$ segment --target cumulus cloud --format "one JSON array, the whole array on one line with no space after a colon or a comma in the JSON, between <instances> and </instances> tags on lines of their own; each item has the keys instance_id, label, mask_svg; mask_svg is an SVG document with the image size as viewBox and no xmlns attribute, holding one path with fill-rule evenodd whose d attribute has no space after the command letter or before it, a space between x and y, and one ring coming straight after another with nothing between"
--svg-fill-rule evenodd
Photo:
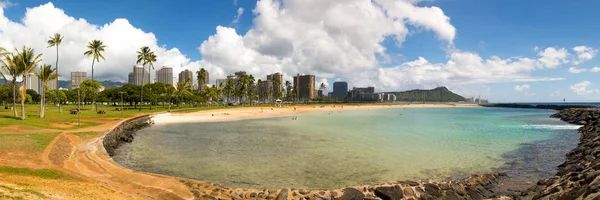
<instances>
[{"instance_id":1,"label":"cumulus cloud","mask_svg":"<svg viewBox=\"0 0 600 200\"><path fill-rule=\"evenodd\" d=\"M593 84L592 83L588 81L584 81L570 86L570 90L576 94L579 95L583 95L596 94L600 93L600 90L596 89L588 89L589 86Z\"/></svg>"},{"instance_id":2,"label":"cumulus cloud","mask_svg":"<svg viewBox=\"0 0 600 200\"><path fill-rule=\"evenodd\" d=\"M163 45L159 45L155 35L144 31L131 25L127 19L118 18L111 22L103 25L91 24L84 19L68 16L62 9L56 8L51 2L36 7L28 8L21 22L13 22L4 16L4 9L0 9L0 45L10 50L24 45L35 49L37 53L43 53L43 62L54 65L57 51L53 48L47 48L46 42L53 33L61 33L64 37L63 42L59 48L60 60L59 64L60 68L61 79L69 79L71 71L86 71L91 77L91 59L83 56L86 45L89 41L96 39L102 40L107 47L104 53L106 60L95 64L95 77L100 80L107 79L126 82L127 75L131 70L136 61L136 51L143 46L148 46L158 55L158 61L155 66L172 66L175 72L179 72L184 68L189 68L195 64L176 48L168 48Z\"/></svg>"},{"instance_id":3,"label":"cumulus cloud","mask_svg":"<svg viewBox=\"0 0 600 200\"><path fill-rule=\"evenodd\" d=\"M541 63L543 68L544 67L551 68L555 68L563 64L568 62L567 58L569 54L567 50L568 49L562 48L557 49L553 47L549 47L544 50L539 52L538 55L540 56L539 60Z\"/></svg>"},{"instance_id":4,"label":"cumulus cloud","mask_svg":"<svg viewBox=\"0 0 600 200\"><path fill-rule=\"evenodd\" d=\"M590 72L600 72L600 67L596 66L592 68L591 67Z\"/></svg>"},{"instance_id":5,"label":"cumulus cloud","mask_svg":"<svg viewBox=\"0 0 600 200\"><path fill-rule=\"evenodd\" d=\"M522 85L519 85L515 86L515 90L519 92L522 92L530 89L530 85L526 84Z\"/></svg>"},{"instance_id":6,"label":"cumulus cloud","mask_svg":"<svg viewBox=\"0 0 600 200\"><path fill-rule=\"evenodd\" d=\"M533 71L545 68L555 68L568 62L569 53L566 48L550 47L542 50L534 57L512 57L504 58L493 56L485 58L474 52L462 51L452 46L457 35L456 28L450 23L450 19L440 8L433 6L427 7L418 5L419 0L342 0L320 1L288 0L259 0L252 11L254 16L252 28L242 35L233 28L218 25L215 33L201 43L198 49L203 60L192 61L177 49L160 45L156 36L133 26L125 19L118 19L103 25L91 24L84 19L77 19L66 14L51 3L28 9L21 23L8 20L0 8L0 45L9 48L24 45L33 47L44 55L45 62L53 64L55 56L54 48L46 48L45 42L50 35L60 31L65 37L60 51L62 79L69 79L68 72L79 70L91 72L91 59L83 57L86 43L94 39L103 40L108 47L105 53L107 60L97 64L96 78L126 81L127 74L135 63L135 54L140 46L149 46L158 54L158 62L155 66L173 66L175 74L184 69L196 71L202 66L210 72L211 81L237 71L247 71L259 79L273 72L283 72L287 81L297 73L314 74L320 80L347 80L352 87L375 86L378 91L386 91L441 86L458 87L468 84L480 84L502 82L522 82L563 80L559 77L537 77L529 75ZM381 63L391 62L392 58L383 44L385 40L393 40L400 47L409 34L415 34L421 31L431 31L441 43L448 45L447 61L432 64L424 57L401 63L393 62L394 67L382 68ZM245 12L240 8L237 17ZM239 22L239 16L233 22Z\"/></svg>"},{"instance_id":7,"label":"cumulus cloud","mask_svg":"<svg viewBox=\"0 0 600 200\"><path fill-rule=\"evenodd\" d=\"M574 74L578 74L584 72L588 71L587 70L587 69L572 67L570 67L568 71L570 73Z\"/></svg>"},{"instance_id":8,"label":"cumulus cloud","mask_svg":"<svg viewBox=\"0 0 600 200\"><path fill-rule=\"evenodd\" d=\"M598 52L598 50L590 47L584 46L576 46L578 47L574 47L573 50L576 54L576 57L573 62L574 65L579 65L579 64L588 60L590 60L596 56Z\"/></svg>"}]
</instances>

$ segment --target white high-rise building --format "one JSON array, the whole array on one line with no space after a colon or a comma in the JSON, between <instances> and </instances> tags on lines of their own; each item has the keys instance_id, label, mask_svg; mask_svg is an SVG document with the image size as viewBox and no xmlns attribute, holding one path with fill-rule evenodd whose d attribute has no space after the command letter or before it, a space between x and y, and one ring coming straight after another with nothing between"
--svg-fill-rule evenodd
<instances>
[{"instance_id":1,"label":"white high-rise building","mask_svg":"<svg viewBox=\"0 0 600 200\"><path fill-rule=\"evenodd\" d=\"M169 67L163 67L157 70L156 71L156 82L160 82L166 84L171 84L171 86L174 82L173 81L173 68Z\"/></svg>"},{"instance_id":2,"label":"white high-rise building","mask_svg":"<svg viewBox=\"0 0 600 200\"><path fill-rule=\"evenodd\" d=\"M150 78L149 73L143 66L139 65L135 65L133 68L133 72L134 84L139 86L143 85L148 84L150 83ZM142 83L142 78L143 80L143 84Z\"/></svg>"},{"instance_id":3,"label":"white high-rise building","mask_svg":"<svg viewBox=\"0 0 600 200\"><path fill-rule=\"evenodd\" d=\"M38 76L33 73L29 73L27 76L26 85L26 89L31 89L37 92L38 93L40 92L39 87L40 86Z\"/></svg>"},{"instance_id":4,"label":"white high-rise building","mask_svg":"<svg viewBox=\"0 0 600 200\"><path fill-rule=\"evenodd\" d=\"M87 73L85 72L71 72L71 88L73 89L77 89L81 83L83 81L87 79Z\"/></svg>"}]
</instances>

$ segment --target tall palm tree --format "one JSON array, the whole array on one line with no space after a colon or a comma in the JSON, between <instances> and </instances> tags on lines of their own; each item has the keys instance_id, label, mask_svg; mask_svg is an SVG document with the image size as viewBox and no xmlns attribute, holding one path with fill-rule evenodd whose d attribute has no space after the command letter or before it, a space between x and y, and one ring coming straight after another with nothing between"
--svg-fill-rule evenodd
<instances>
[{"instance_id":1,"label":"tall palm tree","mask_svg":"<svg viewBox=\"0 0 600 200\"><path fill-rule=\"evenodd\" d=\"M62 42L63 38L60 33L55 33L53 37L51 36L49 40L47 42L48 46L49 47L47 48L56 46L56 58L55 73L59 73L59 67L58 63L59 59L59 47ZM59 88L57 84L56 91L58 99L58 105L59 113L63 113L62 112L60 105L61 100L60 102ZM58 80L58 75L57 78Z\"/></svg>"},{"instance_id":2,"label":"tall palm tree","mask_svg":"<svg viewBox=\"0 0 600 200\"><path fill-rule=\"evenodd\" d=\"M100 59L105 60L104 56L101 54L105 51L106 45L104 45L102 41L98 40L92 40L94 41L89 42L87 46L88 50L83 54L86 56L92 56L92 81L94 81L94 63L96 62L100 62L99 58ZM92 97L92 104L95 108L96 112L97 111L97 107L95 104L95 97L96 89L95 87Z\"/></svg>"},{"instance_id":3,"label":"tall palm tree","mask_svg":"<svg viewBox=\"0 0 600 200\"><path fill-rule=\"evenodd\" d=\"M263 81L260 79L258 79L257 83L259 95L258 101L261 102L262 102L262 98L265 96L262 94L263 90L262 92L263 87L262 89L263 85Z\"/></svg>"},{"instance_id":4,"label":"tall palm tree","mask_svg":"<svg viewBox=\"0 0 600 200\"><path fill-rule=\"evenodd\" d=\"M145 65L150 64L151 64L152 57L151 59L152 56L155 62L156 61L156 57L153 52L152 52L148 46L142 46L138 52L137 50L137 59L136 64L140 64L141 62L143 70L142 71L141 89L140 100L140 104L143 104L143 92L144 80L143 71L145 71ZM149 75L150 75L150 71L149 70ZM149 76L149 81L150 79L150 77ZM141 106L140 109L141 111Z\"/></svg>"},{"instance_id":5,"label":"tall palm tree","mask_svg":"<svg viewBox=\"0 0 600 200\"><path fill-rule=\"evenodd\" d=\"M293 95L292 86L290 81L286 81L285 83L286 91L286 96L288 99L292 99L291 98Z\"/></svg>"},{"instance_id":6,"label":"tall palm tree","mask_svg":"<svg viewBox=\"0 0 600 200\"><path fill-rule=\"evenodd\" d=\"M191 81L188 77L188 79L186 79L182 82L177 83L177 87L176 96L180 97L181 102L181 107L183 107L183 101L185 96L190 96L194 94L191 91Z\"/></svg>"},{"instance_id":7,"label":"tall palm tree","mask_svg":"<svg viewBox=\"0 0 600 200\"><path fill-rule=\"evenodd\" d=\"M235 87L235 83L233 79L228 79L225 85L225 94L227 97L227 101L229 104L230 100L230 97L233 96Z\"/></svg>"},{"instance_id":8,"label":"tall palm tree","mask_svg":"<svg viewBox=\"0 0 600 200\"><path fill-rule=\"evenodd\" d=\"M1 60L3 65L2 68L3 73L2 74L3 77L6 81L6 76L9 76L13 79L11 80L12 86L12 90L13 102L12 107L14 115L14 119L18 117L17 113L16 104L16 82L17 78L20 74L21 73L17 65L18 59L16 55L14 54L7 54L9 55L5 55L4 59Z\"/></svg>"},{"instance_id":9,"label":"tall palm tree","mask_svg":"<svg viewBox=\"0 0 600 200\"><path fill-rule=\"evenodd\" d=\"M40 103L40 118L44 118L45 112L45 97L46 89L45 87L47 82L50 81L54 80L58 78L58 73L55 73L56 68L52 70L52 66L44 64L40 67L40 71L35 71L35 73L40 81L41 82L40 89L41 98Z\"/></svg>"},{"instance_id":10,"label":"tall palm tree","mask_svg":"<svg viewBox=\"0 0 600 200\"><path fill-rule=\"evenodd\" d=\"M22 77L22 81L20 89L21 91L21 120L25 120L25 105L26 90L27 74L34 70L38 63L42 60L41 58L42 54L35 55L34 49L23 46L21 51L16 50L17 58L17 66Z\"/></svg>"},{"instance_id":11,"label":"tall palm tree","mask_svg":"<svg viewBox=\"0 0 600 200\"><path fill-rule=\"evenodd\" d=\"M324 94L327 87L325 84L326 83L321 83L320 85L320 89L322 92L323 96L326 95Z\"/></svg>"},{"instance_id":12,"label":"tall palm tree","mask_svg":"<svg viewBox=\"0 0 600 200\"><path fill-rule=\"evenodd\" d=\"M198 85L200 88L198 89L201 89L206 81L207 77L206 78L207 72L204 68L200 68L200 70L196 72L197 74Z\"/></svg>"}]
</instances>

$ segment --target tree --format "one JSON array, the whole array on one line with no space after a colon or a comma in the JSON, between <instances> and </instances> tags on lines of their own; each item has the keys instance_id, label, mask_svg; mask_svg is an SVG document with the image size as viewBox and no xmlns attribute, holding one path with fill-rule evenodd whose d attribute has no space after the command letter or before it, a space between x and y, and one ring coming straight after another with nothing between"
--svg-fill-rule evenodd
<instances>
[{"instance_id":1,"label":"tree","mask_svg":"<svg viewBox=\"0 0 600 200\"><path fill-rule=\"evenodd\" d=\"M288 100L292 100L291 99L293 95L293 92L291 83L290 81L286 81L285 83L286 91L286 98L287 96Z\"/></svg>"},{"instance_id":2,"label":"tree","mask_svg":"<svg viewBox=\"0 0 600 200\"><path fill-rule=\"evenodd\" d=\"M53 37L51 36L49 40L47 42L48 46L47 48L56 46L56 58L55 73L58 74L59 74L59 64L58 66L59 58L59 47L62 42L63 36L60 35L62 34L56 33L55 33ZM58 103L58 105L59 113L63 113L62 112L60 105L60 95L57 95L59 105ZM59 89L58 84L56 88L56 92L57 94L59 93ZM43 118L43 113L41 113L41 117ZM57 78L58 80L58 75Z\"/></svg>"},{"instance_id":3,"label":"tree","mask_svg":"<svg viewBox=\"0 0 600 200\"><path fill-rule=\"evenodd\" d=\"M235 87L234 80L232 79L228 79L226 83L224 88L225 90L225 96L227 96L227 101L229 104L230 100L230 97L233 96Z\"/></svg>"},{"instance_id":4,"label":"tree","mask_svg":"<svg viewBox=\"0 0 600 200\"><path fill-rule=\"evenodd\" d=\"M277 86L278 90L274 91L275 99L279 99L282 98L283 88L281 88L282 84L280 79L277 78L273 80L273 83L274 87Z\"/></svg>"},{"instance_id":5,"label":"tree","mask_svg":"<svg viewBox=\"0 0 600 200\"><path fill-rule=\"evenodd\" d=\"M156 62L156 55L152 52L148 46L144 46L140 48L140 49L137 53L137 59L136 63L138 64L142 63L143 72L145 69L145 65L149 64L153 69L153 62ZM143 103L143 92L144 80L144 76L142 76L141 86L140 93L140 103ZM149 72L149 77L148 79L150 83L150 69Z\"/></svg>"},{"instance_id":6,"label":"tree","mask_svg":"<svg viewBox=\"0 0 600 200\"><path fill-rule=\"evenodd\" d=\"M180 98L181 100L181 108L183 105L184 97L193 95L193 93L191 91L191 81L188 77L188 79L186 79L182 82L177 83L177 91L175 92L176 96Z\"/></svg>"},{"instance_id":7,"label":"tree","mask_svg":"<svg viewBox=\"0 0 600 200\"><path fill-rule=\"evenodd\" d=\"M94 80L85 80L81 82L79 88L77 89L81 90L81 95L83 100L84 98L84 102L87 102L86 99L91 98L92 98L92 104L93 106L95 102L94 101L95 97L94 96L97 91L97 87L98 89L101 85L102 84L98 81Z\"/></svg>"},{"instance_id":8,"label":"tree","mask_svg":"<svg viewBox=\"0 0 600 200\"><path fill-rule=\"evenodd\" d=\"M86 56L92 56L92 81L94 81L94 63L96 62L100 62L100 57L102 60L106 60L102 54L106 48L106 44L105 46L102 41L98 40L94 40L90 42L89 42L87 46L88 50L83 54ZM95 107L97 112L97 106L95 106L95 93L94 91L92 98L92 105Z\"/></svg>"},{"instance_id":9,"label":"tree","mask_svg":"<svg viewBox=\"0 0 600 200\"><path fill-rule=\"evenodd\" d=\"M323 94L324 94L327 87L326 86L324 82L320 84L320 89Z\"/></svg>"},{"instance_id":10,"label":"tree","mask_svg":"<svg viewBox=\"0 0 600 200\"><path fill-rule=\"evenodd\" d=\"M2 72L3 79L7 80L6 79L6 76L10 76L12 79L11 78L12 92L12 106L14 117L14 118L18 118L16 107L16 82L18 75L19 77L21 72L17 65L18 59L16 55L14 54L7 54L2 61L3 65L2 68L3 74Z\"/></svg>"},{"instance_id":11,"label":"tree","mask_svg":"<svg viewBox=\"0 0 600 200\"><path fill-rule=\"evenodd\" d=\"M17 66L22 77L22 81L20 90L21 92L21 120L25 120L25 112L26 84L27 80L26 77L28 73L34 70L38 63L41 62L41 58L42 54L35 55L34 49L23 46L21 51L16 50L17 58Z\"/></svg>"},{"instance_id":12,"label":"tree","mask_svg":"<svg viewBox=\"0 0 600 200\"><path fill-rule=\"evenodd\" d=\"M262 90L263 85L263 81L260 79L258 79L257 84L257 85L259 89L258 92L259 92L258 96L259 95L258 101L261 102L262 102L263 97L264 99L264 94L263 94L264 92Z\"/></svg>"},{"instance_id":13,"label":"tree","mask_svg":"<svg viewBox=\"0 0 600 200\"><path fill-rule=\"evenodd\" d=\"M207 81L205 80L209 77L206 77L207 72L204 68L200 68L200 70L196 72L197 74L198 85L201 89L202 88L204 83Z\"/></svg>"},{"instance_id":14,"label":"tree","mask_svg":"<svg viewBox=\"0 0 600 200\"><path fill-rule=\"evenodd\" d=\"M31 101L29 102L34 103L39 103L40 101L40 97L41 97L39 93L32 89L26 89L26 95L29 95L31 97Z\"/></svg>"},{"instance_id":15,"label":"tree","mask_svg":"<svg viewBox=\"0 0 600 200\"><path fill-rule=\"evenodd\" d=\"M46 83L49 81L54 80L58 78L58 73L54 73L56 69L52 69L52 67L53 66L44 64L40 67L40 71L39 72L37 71L35 72L41 84L40 91L41 96L40 103L40 118L44 118L45 110L45 103ZM60 102L60 95L57 95L57 97ZM59 102L59 106L60 108L60 104Z\"/></svg>"}]
</instances>

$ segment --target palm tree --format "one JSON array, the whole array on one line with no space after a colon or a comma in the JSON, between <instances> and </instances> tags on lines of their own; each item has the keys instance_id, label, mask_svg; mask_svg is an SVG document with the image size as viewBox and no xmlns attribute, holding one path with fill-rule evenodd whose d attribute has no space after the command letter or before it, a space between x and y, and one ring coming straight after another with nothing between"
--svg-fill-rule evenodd
<instances>
[{"instance_id":1,"label":"palm tree","mask_svg":"<svg viewBox=\"0 0 600 200\"><path fill-rule=\"evenodd\" d=\"M326 86L324 82L320 84L320 89L322 92L324 97L324 95L325 91L327 87Z\"/></svg>"},{"instance_id":2,"label":"palm tree","mask_svg":"<svg viewBox=\"0 0 600 200\"><path fill-rule=\"evenodd\" d=\"M287 92L286 95L288 99L292 99L291 98L293 95L292 86L290 81L286 81L285 83L286 91Z\"/></svg>"},{"instance_id":3,"label":"palm tree","mask_svg":"<svg viewBox=\"0 0 600 200\"><path fill-rule=\"evenodd\" d=\"M6 75L13 77L11 81L12 85L13 97L13 102L12 107L14 115L14 119L18 117L16 107L16 79L20 74L21 73L17 65L17 56L14 54L7 54L2 61L3 64L2 69L3 73L2 74L3 77L6 81Z\"/></svg>"},{"instance_id":4,"label":"palm tree","mask_svg":"<svg viewBox=\"0 0 600 200\"><path fill-rule=\"evenodd\" d=\"M230 97L233 96L235 87L234 80L232 79L228 79L225 85L225 94L227 97L227 101L229 104L230 100Z\"/></svg>"},{"instance_id":5,"label":"palm tree","mask_svg":"<svg viewBox=\"0 0 600 200\"><path fill-rule=\"evenodd\" d=\"M56 58L55 73L59 73L59 67L58 63L59 59L59 47L62 42L63 36L60 35L62 34L56 33L55 33L53 37L49 37L51 38L47 41L48 46L49 47L47 48L56 46ZM57 84L56 91L58 99L58 105L59 113L63 113L62 112L60 105L61 100L60 102L59 88ZM41 114L42 118L43 117L42 115L44 114ZM58 75L57 78L58 80Z\"/></svg>"},{"instance_id":6,"label":"palm tree","mask_svg":"<svg viewBox=\"0 0 600 200\"><path fill-rule=\"evenodd\" d=\"M44 64L40 67L40 71L35 71L35 73L38 77L41 83L40 92L41 96L40 105L40 118L44 118L45 110L45 97L46 89L45 87L47 82L50 81L54 80L58 78L58 73L54 73L56 69L52 69L52 67L53 66Z\"/></svg>"},{"instance_id":7,"label":"palm tree","mask_svg":"<svg viewBox=\"0 0 600 200\"><path fill-rule=\"evenodd\" d=\"M177 96L181 98L181 107L183 107L183 100L185 96L189 96L194 94L191 91L191 81L188 77L188 79L185 79L184 82L181 82L177 83L177 87L176 96Z\"/></svg>"},{"instance_id":8,"label":"palm tree","mask_svg":"<svg viewBox=\"0 0 600 200\"><path fill-rule=\"evenodd\" d=\"M209 77L206 77L207 73L207 72L204 68L200 68L200 70L196 72L197 74L198 85L201 89L203 86L203 84L207 81L205 80Z\"/></svg>"},{"instance_id":9,"label":"palm tree","mask_svg":"<svg viewBox=\"0 0 600 200\"><path fill-rule=\"evenodd\" d=\"M21 120L25 120L25 109L26 85L27 80L26 77L28 73L34 70L38 63L42 60L41 58L42 54L35 55L34 49L23 46L21 53L16 49L17 59L17 65L18 71L22 77L22 81L20 89L21 91Z\"/></svg>"},{"instance_id":10,"label":"palm tree","mask_svg":"<svg viewBox=\"0 0 600 200\"><path fill-rule=\"evenodd\" d=\"M94 63L96 62L100 62L100 57L102 60L106 60L102 54L106 48L106 44L105 46L102 41L98 40L94 40L90 42L89 42L87 46L88 50L83 54L86 56L92 56L92 81L94 81ZM92 98L92 104L95 108L96 112L97 110L97 106L95 106L95 98L96 88L94 88L94 90Z\"/></svg>"},{"instance_id":11,"label":"palm tree","mask_svg":"<svg viewBox=\"0 0 600 200\"><path fill-rule=\"evenodd\" d=\"M136 64L138 64L142 63L142 66L143 70L141 71L145 71L145 65L150 64L151 64L152 60L156 61L156 57L153 52L152 52L148 46L144 46L140 48L140 49L137 53L137 59ZM143 92L144 80L144 76L142 76L141 85L140 104L143 104ZM149 78L150 81L150 76ZM140 109L141 111L141 106ZM149 74L150 75L150 71Z\"/></svg>"},{"instance_id":12,"label":"palm tree","mask_svg":"<svg viewBox=\"0 0 600 200\"><path fill-rule=\"evenodd\" d=\"M258 99L260 103L262 100L262 98L260 98L265 96L262 93L263 82L260 78L259 80L258 78L257 85L259 89L259 97Z\"/></svg>"}]
</instances>

